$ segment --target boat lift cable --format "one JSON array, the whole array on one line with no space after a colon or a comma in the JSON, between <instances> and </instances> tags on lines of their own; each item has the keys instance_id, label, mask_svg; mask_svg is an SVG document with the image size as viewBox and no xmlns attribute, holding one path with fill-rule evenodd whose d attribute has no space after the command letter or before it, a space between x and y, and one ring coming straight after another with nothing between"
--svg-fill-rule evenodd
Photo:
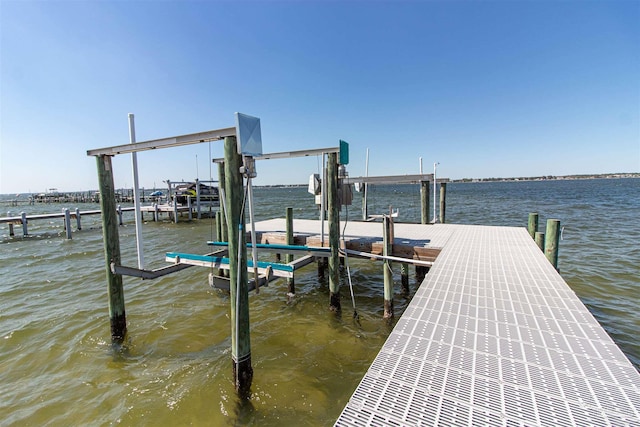
<instances>
[{"instance_id":1,"label":"boat lift cable","mask_svg":"<svg viewBox=\"0 0 640 427\"><path fill-rule=\"evenodd\" d=\"M244 248L242 246L242 239L244 231L242 228L242 220L240 223L240 229L238 234L237 269L237 275L235 293L235 318L236 346L239 341L239 335L240 327L239 323L240 303L239 293L240 289L241 273L241 252ZM236 355L236 384L239 384L240 378L240 370L237 366L240 362L238 353ZM245 204L247 197L248 187L244 190L244 195L241 210L240 212L244 212ZM256 289L258 287L256 281Z\"/></svg>"},{"instance_id":2,"label":"boat lift cable","mask_svg":"<svg viewBox=\"0 0 640 427\"><path fill-rule=\"evenodd\" d=\"M353 318L360 327L359 317L358 313L357 313L354 294L351 275L350 272L350 268L349 264L348 255L346 251L344 251L345 263L349 285L352 303L353 309ZM348 207L349 206L345 205L345 221L344 226L342 232L342 241L346 248L345 234L348 221Z\"/></svg>"},{"instance_id":3,"label":"boat lift cable","mask_svg":"<svg viewBox=\"0 0 640 427\"><path fill-rule=\"evenodd\" d=\"M252 256L252 258L254 269L254 280L256 285L255 288L256 294L259 294L258 259L257 253L255 224L253 196L252 177L255 176L255 170L249 170L254 167L251 161L247 162L245 156L245 172L247 179L247 186L245 195L248 194L249 210L249 218L251 225Z\"/></svg>"},{"instance_id":4,"label":"boat lift cable","mask_svg":"<svg viewBox=\"0 0 640 427\"><path fill-rule=\"evenodd\" d=\"M210 232L211 240L220 240L220 236L216 236L216 238L214 238L214 228L213 223L215 222L211 218L212 211L211 207L209 212L210 218ZM209 177L210 185L213 181L212 172L212 168L213 162L209 161ZM211 141L209 141L208 144L208 158L212 160L211 151ZM211 273L213 273L214 268L212 264L211 269ZM220 200L219 194L220 194L218 190L218 199ZM198 191L200 190L198 187Z\"/></svg>"}]
</instances>

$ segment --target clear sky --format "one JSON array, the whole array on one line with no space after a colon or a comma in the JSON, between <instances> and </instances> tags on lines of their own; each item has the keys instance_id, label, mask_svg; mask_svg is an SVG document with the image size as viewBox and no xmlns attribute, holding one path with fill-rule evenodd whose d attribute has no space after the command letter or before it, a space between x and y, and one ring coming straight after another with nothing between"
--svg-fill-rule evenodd
<instances>
[{"instance_id":1,"label":"clear sky","mask_svg":"<svg viewBox=\"0 0 640 427\"><path fill-rule=\"evenodd\" d=\"M129 143L127 113L135 113L137 141L234 126L235 111L261 117L264 153L337 146L339 138L350 142L350 176L364 175L366 148L370 148L369 175L418 174L420 156L427 174L438 160L438 175L449 178L530 176L640 171L640 1L392 1L253 1L58 1L0 0L0 193L39 192L54 187L62 191L97 189L96 160L85 155L88 149ZM222 143L216 143L139 153L140 186L163 188L163 181L217 178L217 167L210 168L209 156L222 157ZM257 185L307 183L309 174L318 172L319 158L259 161ZM132 186L130 155L115 158L116 187Z\"/></svg>"}]
</instances>

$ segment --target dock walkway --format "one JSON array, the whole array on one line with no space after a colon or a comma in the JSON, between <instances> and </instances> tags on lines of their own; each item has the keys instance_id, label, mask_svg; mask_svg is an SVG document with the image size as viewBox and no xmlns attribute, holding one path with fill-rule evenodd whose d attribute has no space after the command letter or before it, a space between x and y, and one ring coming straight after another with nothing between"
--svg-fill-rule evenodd
<instances>
[{"instance_id":1,"label":"dock walkway","mask_svg":"<svg viewBox=\"0 0 640 427\"><path fill-rule=\"evenodd\" d=\"M529 426L584 425L640 426L640 375L575 294L547 260L524 228L437 224L422 226L422 235L412 234L411 239L424 238L428 245L442 248L437 259L337 421L335 426L396 425L400 426L435 425L525 425ZM396 224L396 240L402 239L401 224Z\"/></svg>"}]
</instances>

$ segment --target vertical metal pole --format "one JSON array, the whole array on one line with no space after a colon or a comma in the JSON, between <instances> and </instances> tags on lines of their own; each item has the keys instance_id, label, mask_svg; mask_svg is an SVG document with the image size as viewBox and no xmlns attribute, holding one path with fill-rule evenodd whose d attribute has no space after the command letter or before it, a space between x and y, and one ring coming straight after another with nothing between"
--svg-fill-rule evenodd
<instances>
[{"instance_id":1,"label":"vertical metal pole","mask_svg":"<svg viewBox=\"0 0 640 427\"><path fill-rule=\"evenodd\" d=\"M155 204L154 205L154 221L159 221L159 208L157 203Z\"/></svg>"},{"instance_id":2,"label":"vertical metal pole","mask_svg":"<svg viewBox=\"0 0 640 427\"><path fill-rule=\"evenodd\" d=\"M142 223L140 207L140 197L138 175L137 152L131 153L133 177L133 190L135 215L136 237L136 242L138 265L138 269L144 269L144 257L142 239ZM130 143L133 144L136 142L135 132L134 113L128 113L129 127Z\"/></svg>"},{"instance_id":3,"label":"vertical metal pole","mask_svg":"<svg viewBox=\"0 0 640 427\"><path fill-rule=\"evenodd\" d=\"M538 213L529 213L528 220L528 231L531 237L535 239L535 235L538 230L539 221L539 217Z\"/></svg>"},{"instance_id":4,"label":"vertical metal pole","mask_svg":"<svg viewBox=\"0 0 640 427\"><path fill-rule=\"evenodd\" d=\"M196 178L195 182L196 186L196 201L197 219L201 219L201 211L200 204L201 202L200 185L199 179Z\"/></svg>"},{"instance_id":5,"label":"vertical metal pole","mask_svg":"<svg viewBox=\"0 0 640 427\"><path fill-rule=\"evenodd\" d=\"M432 222L435 223L437 222L436 209L436 198L437 192L436 183L437 185L436 171L438 162L434 162L433 184L433 218Z\"/></svg>"},{"instance_id":6,"label":"vertical metal pole","mask_svg":"<svg viewBox=\"0 0 640 427\"><path fill-rule=\"evenodd\" d=\"M320 210L321 232L321 246L324 247L324 239L325 233L324 226L325 216L325 212L327 208L325 204L325 198L328 198L327 193L327 178L328 173L326 168L325 155L323 152L322 157L322 168L321 191L321 205Z\"/></svg>"},{"instance_id":7,"label":"vertical metal pole","mask_svg":"<svg viewBox=\"0 0 640 427\"><path fill-rule=\"evenodd\" d=\"M327 198L328 204L329 239L330 243L329 274L330 302L330 310L338 312L341 310L340 297L339 266L339 242L340 238L339 233L339 213L340 209L338 199L338 172L337 153L329 153L327 170L328 190Z\"/></svg>"},{"instance_id":8,"label":"vertical metal pole","mask_svg":"<svg viewBox=\"0 0 640 427\"><path fill-rule=\"evenodd\" d=\"M225 160L224 166L225 182L225 203L227 211L229 255L230 287L231 327L233 371L236 390L242 398L249 398L253 374L251 363L249 308L247 273L246 237L242 208L244 192L243 187L243 178L240 172L241 158L237 151L236 137L226 137L224 142Z\"/></svg>"},{"instance_id":9,"label":"vertical metal pole","mask_svg":"<svg viewBox=\"0 0 640 427\"><path fill-rule=\"evenodd\" d=\"M103 236L105 255L107 286L109 301L109 311L111 327L111 335L113 343L123 343L126 333L126 319L122 276L111 271L111 264L120 265L121 261L117 216L111 159L109 155L96 156L99 179L100 202L102 214Z\"/></svg>"},{"instance_id":10,"label":"vertical metal pole","mask_svg":"<svg viewBox=\"0 0 640 427\"><path fill-rule=\"evenodd\" d=\"M440 223L444 224L445 222L446 200L446 184L445 182L441 182L440 187Z\"/></svg>"},{"instance_id":11,"label":"vertical metal pole","mask_svg":"<svg viewBox=\"0 0 640 427\"><path fill-rule=\"evenodd\" d=\"M368 218L368 183L364 182L363 195L363 221L366 221ZM369 158L369 148L367 148L366 152L365 173L365 177L368 178Z\"/></svg>"},{"instance_id":12,"label":"vertical metal pole","mask_svg":"<svg viewBox=\"0 0 640 427\"><path fill-rule=\"evenodd\" d=\"M249 209L249 217L251 225L252 258L253 269L256 293L259 293L259 279L258 266L257 245L255 227L254 209L253 200L253 193L252 178L247 178L247 189ZM245 171L247 166L251 158L248 157L249 161L245 163ZM252 175L253 171L249 171L249 175Z\"/></svg>"},{"instance_id":13,"label":"vertical metal pole","mask_svg":"<svg viewBox=\"0 0 640 427\"><path fill-rule=\"evenodd\" d=\"M188 217L188 218L190 222L193 218L192 213L192 209L191 196L187 196Z\"/></svg>"},{"instance_id":14,"label":"vertical metal pole","mask_svg":"<svg viewBox=\"0 0 640 427\"><path fill-rule=\"evenodd\" d=\"M558 251L560 232L560 221L556 219L548 219L546 227L545 248L545 254L547 258L556 270L558 270Z\"/></svg>"}]
</instances>

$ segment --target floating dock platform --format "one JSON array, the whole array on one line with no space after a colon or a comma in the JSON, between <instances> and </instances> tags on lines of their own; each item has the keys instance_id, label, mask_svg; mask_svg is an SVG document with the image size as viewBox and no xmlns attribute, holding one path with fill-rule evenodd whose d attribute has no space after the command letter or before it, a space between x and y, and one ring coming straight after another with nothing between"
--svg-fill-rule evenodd
<instances>
[{"instance_id":1,"label":"floating dock platform","mask_svg":"<svg viewBox=\"0 0 640 427\"><path fill-rule=\"evenodd\" d=\"M555 426L559 425L596 426L640 426L640 375L539 249L524 228L438 224L421 226L427 235L433 234L429 244L441 245L441 251L426 277L336 422L335 426L409 426L428 425ZM401 224L396 224L397 236Z\"/></svg>"},{"instance_id":2,"label":"floating dock platform","mask_svg":"<svg viewBox=\"0 0 640 427\"><path fill-rule=\"evenodd\" d=\"M525 228L443 224L426 225L394 223L394 254L413 255L413 259L433 259L432 267L338 419L335 426L486 426L555 426L559 425L596 426L640 426L640 375L544 255ZM381 240L382 224L350 221L346 226L343 246L376 252ZM320 221L294 220L295 244L320 245ZM258 240L263 243L279 243L284 237L284 219L256 222Z\"/></svg>"}]
</instances>

